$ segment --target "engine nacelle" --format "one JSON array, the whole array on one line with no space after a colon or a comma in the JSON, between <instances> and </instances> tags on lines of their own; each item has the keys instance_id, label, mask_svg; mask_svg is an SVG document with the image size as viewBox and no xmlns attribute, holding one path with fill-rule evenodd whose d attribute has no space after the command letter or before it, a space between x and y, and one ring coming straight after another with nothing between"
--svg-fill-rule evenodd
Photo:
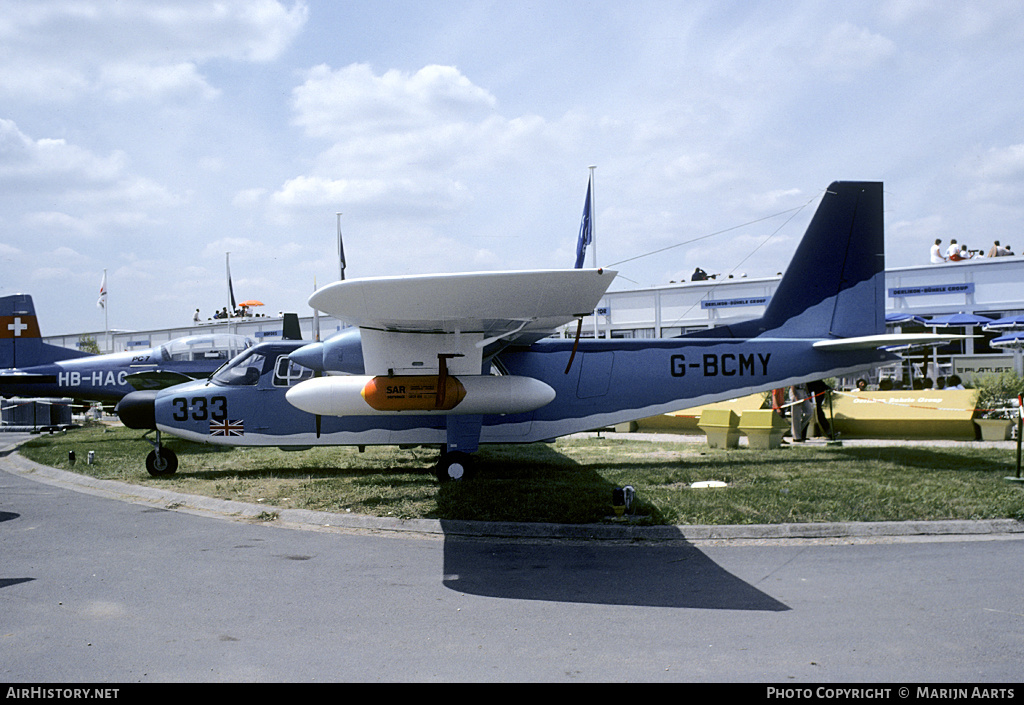
<instances>
[{"instance_id":1,"label":"engine nacelle","mask_svg":"<svg viewBox=\"0 0 1024 705\"><path fill-rule=\"evenodd\" d=\"M291 360L316 372L339 372L347 374L363 374L364 370L360 331L355 328L350 328L322 342L311 343L292 352L289 356Z\"/></svg>"}]
</instances>

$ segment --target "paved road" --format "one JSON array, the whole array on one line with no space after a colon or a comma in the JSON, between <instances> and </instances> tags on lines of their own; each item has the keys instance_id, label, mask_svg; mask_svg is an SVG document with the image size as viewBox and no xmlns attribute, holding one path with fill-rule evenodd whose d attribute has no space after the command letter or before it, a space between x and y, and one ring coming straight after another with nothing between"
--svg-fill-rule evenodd
<instances>
[{"instance_id":1,"label":"paved road","mask_svg":"<svg viewBox=\"0 0 1024 705\"><path fill-rule=\"evenodd\" d=\"M667 541L652 545L594 541L487 539L408 531L270 525L113 497L109 494L5 470L0 478L0 682L68 682L607 681L864 682L1019 682L1024 662L1024 593L1020 569L1024 535L995 533L968 537L864 538L843 540ZM0 460L0 469L11 470L9 458Z\"/></svg>"}]
</instances>

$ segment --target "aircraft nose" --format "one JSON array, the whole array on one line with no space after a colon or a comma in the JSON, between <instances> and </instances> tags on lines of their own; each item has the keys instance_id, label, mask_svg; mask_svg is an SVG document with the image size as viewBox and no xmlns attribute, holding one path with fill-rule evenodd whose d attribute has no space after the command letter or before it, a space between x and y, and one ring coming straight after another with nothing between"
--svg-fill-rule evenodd
<instances>
[{"instance_id":1,"label":"aircraft nose","mask_svg":"<svg viewBox=\"0 0 1024 705\"><path fill-rule=\"evenodd\" d=\"M155 420L155 401L158 390L143 390L129 393L120 400L115 408L115 412L126 427L136 429L156 429Z\"/></svg>"}]
</instances>

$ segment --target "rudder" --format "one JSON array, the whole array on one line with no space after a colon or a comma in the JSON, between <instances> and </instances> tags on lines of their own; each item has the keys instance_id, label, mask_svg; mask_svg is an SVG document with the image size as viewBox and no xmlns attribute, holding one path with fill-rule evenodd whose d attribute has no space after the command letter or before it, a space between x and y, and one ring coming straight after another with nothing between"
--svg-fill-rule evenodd
<instances>
[{"instance_id":1,"label":"rudder","mask_svg":"<svg viewBox=\"0 0 1024 705\"><path fill-rule=\"evenodd\" d=\"M828 189L762 318L765 328L785 337L853 337L884 333L884 233L882 184L878 182L834 182Z\"/></svg>"},{"instance_id":2,"label":"rudder","mask_svg":"<svg viewBox=\"0 0 1024 705\"><path fill-rule=\"evenodd\" d=\"M89 355L82 352L43 343L32 297L27 294L15 294L0 297L0 368L21 368Z\"/></svg>"},{"instance_id":3,"label":"rudder","mask_svg":"<svg viewBox=\"0 0 1024 705\"><path fill-rule=\"evenodd\" d=\"M882 182L834 182L829 186L763 316L758 319L691 334L703 337L726 337L747 338L761 336L799 338L845 338L880 334L885 332L884 310L885 278Z\"/></svg>"}]
</instances>

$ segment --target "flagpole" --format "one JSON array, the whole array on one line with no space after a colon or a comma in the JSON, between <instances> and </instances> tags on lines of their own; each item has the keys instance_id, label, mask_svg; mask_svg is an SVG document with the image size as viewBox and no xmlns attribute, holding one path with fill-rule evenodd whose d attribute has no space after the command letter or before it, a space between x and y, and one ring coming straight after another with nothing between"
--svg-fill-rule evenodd
<instances>
[{"instance_id":1,"label":"flagpole","mask_svg":"<svg viewBox=\"0 0 1024 705\"><path fill-rule=\"evenodd\" d=\"M589 186L590 196L590 220L592 259L594 268L597 268L596 239L596 217L594 178L596 165L589 166L590 176L590 182ZM598 312L596 308L593 313L595 340L600 338L598 318Z\"/></svg>"},{"instance_id":2,"label":"flagpole","mask_svg":"<svg viewBox=\"0 0 1024 705\"><path fill-rule=\"evenodd\" d=\"M109 312L108 305L109 297L107 294L107 270L105 267L103 278L103 290L105 326L105 339L106 350L113 353L112 344L110 340L109 325Z\"/></svg>"},{"instance_id":3,"label":"flagpole","mask_svg":"<svg viewBox=\"0 0 1024 705\"><path fill-rule=\"evenodd\" d=\"M597 268L596 239L596 229L595 225L596 221L595 195L594 178L596 165L589 166L590 174L591 211L590 215L591 235L592 259L594 268Z\"/></svg>"}]
</instances>

